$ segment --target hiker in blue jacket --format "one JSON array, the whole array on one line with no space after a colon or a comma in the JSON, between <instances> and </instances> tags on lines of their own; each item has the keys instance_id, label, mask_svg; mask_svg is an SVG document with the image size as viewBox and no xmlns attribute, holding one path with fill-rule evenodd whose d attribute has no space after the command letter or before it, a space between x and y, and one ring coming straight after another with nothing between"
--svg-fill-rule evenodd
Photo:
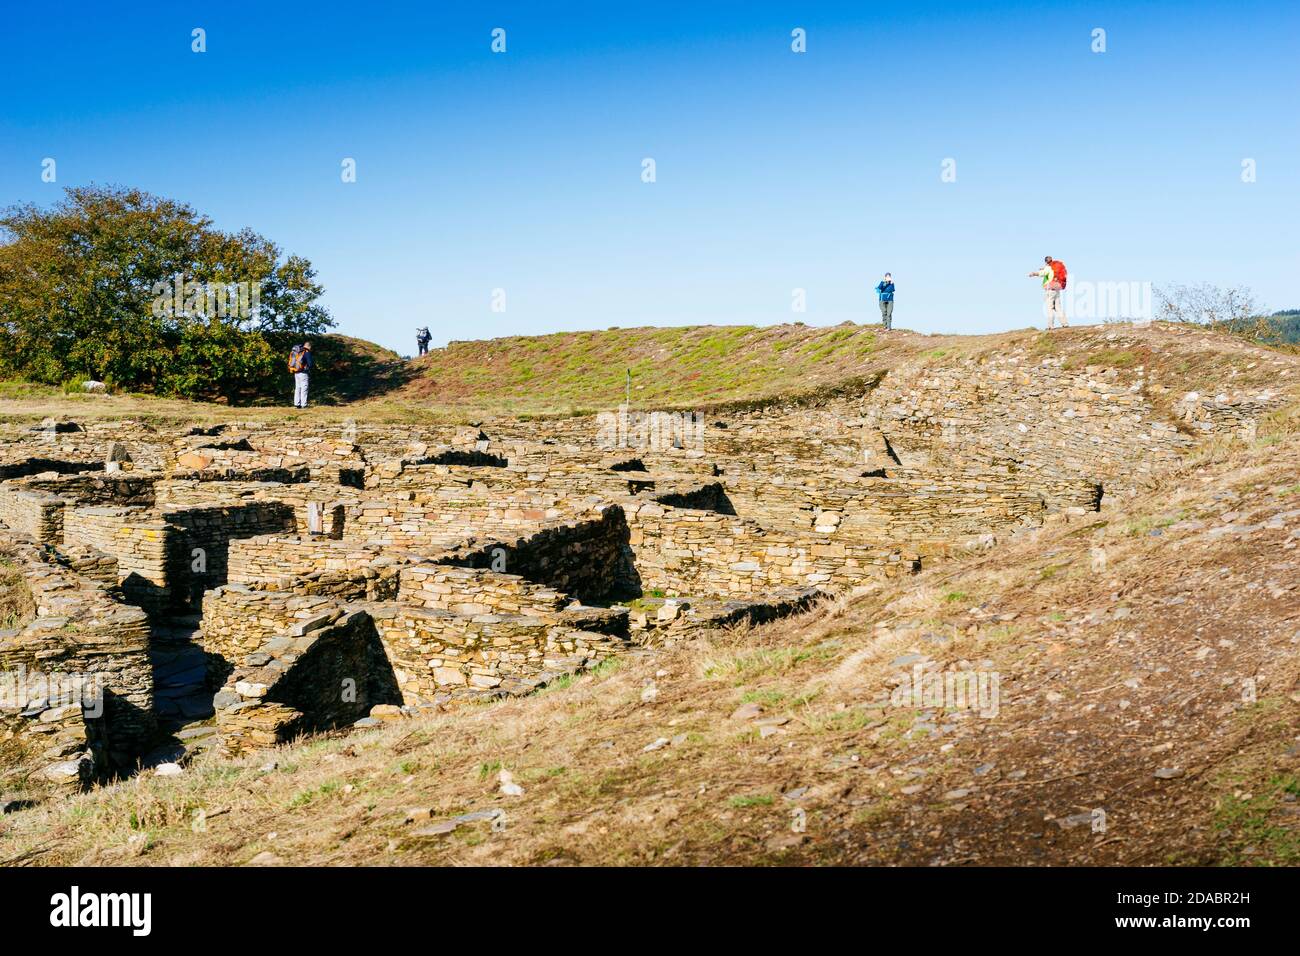
<instances>
[{"instance_id":1,"label":"hiker in blue jacket","mask_svg":"<svg viewBox=\"0 0 1300 956\"><path fill-rule=\"evenodd\" d=\"M878 294L883 328L889 331L892 327L892 317L895 287L891 274L886 272L881 282L875 288Z\"/></svg>"}]
</instances>

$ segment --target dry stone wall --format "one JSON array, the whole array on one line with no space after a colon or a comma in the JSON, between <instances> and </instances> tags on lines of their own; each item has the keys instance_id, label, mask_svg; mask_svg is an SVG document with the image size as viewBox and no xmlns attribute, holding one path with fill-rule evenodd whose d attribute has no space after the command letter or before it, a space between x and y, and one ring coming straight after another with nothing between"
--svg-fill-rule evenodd
<instances>
[{"instance_id":1,"label":"dry stone wall","mask_svg":"<svg viewBox=\"0 0 1300 956\"><path fill-rule=\"evenodd\" d=\"M67 503L64 499L42 492L33 492L6 484L0 486L0 523L9 529L32 537L43 542L56 543L62 540L63 530L63 516Z\"/></svg>"},{"instance_id":2,"label":"dry stone wall","mask_svg":"<svg viewBox=\"0 0 1300 956\"><path fill-rule=\"evenodd\" d=\"M396 604L370 607L405 702L416 706L485 693L523 693L542 685L557 674L592 665L628 646L625 637L567 627L552 615L526 614L483 614L467 617L437 608L420 608Z\"/></svg>"},{"instance_id":3,"label":"dry stone wall","mask_svg":"<svg viewBox=\"0 0 1300 956\"><path fill-rule=\"evenodd\" d=\"M775 527L833 535L839 540L886 543L893 542L933 552L975 536L1037 526L1046 514L1071 508L1077 512L1097 511L1103 491L1100 482L1074 478L1047 479L1041 476L1024 477L1007 469L918 470L893 467L872 473L861 470L842 472L830 479L807 470L775 476L746 473L725 478L727 498L738 512Z\"/></svg>"},{"instance_id":4,"label":"dry stone wall","mask_svg":"<svg viewBox=\"0 0 1300 956\"><path fill-rule=\"evenodd\" d=\"M629 514L632 561L642 590L682 595L723 595L752 594L783 587L859 587L919 571L919 558L902 550L833 539L829 534L795 535L768 528L746 518L645 503Z\"/></svg>"},{"instance_id":5,"label":"dry stone wall","mask_svg":"<svg viewBox=\"0 0 1300 956\"><path fill-rule=\"evenodd\" d=\"M558 590L529 582L520 576L479 569L432 564L420 564L404 568L401 573L400 597L405 606L446 610L455 614L472 617L481 614L518 614L557 615L568 603L566 596Z\"/></svg>"},{"instance_id":6,"label":"dry stone wall","mask_svg":"<svg viewBox=\"0 0 1300 956\"><path fill-rule=\"evenodd\" d=\"M1236 389L1222 391L1212 395L1191 391L1174 403L1173 410L1178 419L1196 434L1208 436L1227 436L1249 441L1255 440L1259 422L1285 405L1288 400L1287 394L1280 389L1265 388L1251 391Z\"/></svg>"},{"instance_id":7,"label":"dry stone wall","mask_svg":"<svg viewBox=\"0 0 1300 956\"><path fill-rule=\"evenodd\" d=\"M398 572L403 565L420 560L419 556L318 536L296 536L264 535L231 542L228 579L233 583L285 591L331 595L354 600L383 600L396 590Z\"/></svg>"},{"instance_id":8,"label":"dry stone wall","mask_svg":"<svg viewBox=\"0 0 1300 956\"><path fill-rule=\"evenodd\" d=\"M267 481L223 481L219 483L193 479L170 479L156 484L157 501L159 505L193 506L242 502L273 502L290 506L293 510L293 533L302 535L316 533L335 538L342 537L346 508L360 500L361 492L352 488L314 481L285 484ZM315 526L312 519L313 510L317 516Z\"/></svg>"},{"instance_id":9,"label":"dry stone wall","mask_svg":"<svg viewBox=\"0 0 1300 956\"><path fill-rule=\"evenodd\" d=\"M1049 477L1109 479L1125 486L1174 465L1193 442L1157 413L1147 395L1145 371L1140 365L1130 370L1067 367L1062 359L1009 355L964 360L956 364L923 368L907 376L886 378L864 414L870 425L884 432L905 465L947 469L969 463L1012 462L1022 473Z\"/></svg>"},{"instance_id":10,"label":"dry stone wall","mask_svg":"<svg viewBox=\"0 0 1300 956\"><path fill-rule=\"evenodd\" d=\"M225 583L228 573L229 549L238 540L270 533L292 531L295 525L294 512L290 505L270 500L239 504L199 506L169 506L161 510L162 517L172 531L169 589L174 602L200 601L204 590Z\"/></svg>"},{"instance_id":11,"label":"dry stone wall","mask_svg":"<svg viewBox=\"0 0 1300 956\"><path fill-rule=\"evenodd\" d=\"M0 523L13 530L30 535L48 543L57 544L62 540L63 511L70 506L107 504L129 506L149 506L154 502L154 476L113 474L91 471L74 473L45 472L0 482Z\"/></svg>"},{"instance_id":12,"label":"dry stone wall","mask_svg":"<svg viewBox=\"0 0 1300 956\"><path fill-rule=\"evenodd\" d=\"M70 504L85 505L152 506L155 501L154 487L159 475L133 471L128 473L104 473L93 471L66 475L36 475L11 483L27 491L47 493L67 500Z\"/></svg>"},{"instance_id":13,"label":"dry stone wall","mask_svg":"<svg viewBox=\"0 0 1300 956\"><path fill-rule=\"evenodd\" d=\"M356 544L428 554L436 554L472 541L515 540L521 536L537 536L547 529L569 525L585 520L610 500L599 496L567 496L562 493L533 491L498 494L489 489L475 488L467 489L458 487L447 494L428 494L417 500L403 498L396 500L370 499L348 508L344 524L343 540Z\"/></svg>"},{"instance_id":14,"label":"dry stone wall","mask_svg":"<svg viewBox=\"0 0 1300 956\"><path fill-rule=\"evenodd\" d=\"M168 506L160 511L142 508L94 507L72 509L64 515L64 540L83 543L116 558L123 591L131 602L154 612L200 600L204 589L226 582L229 544L240 538L264 534L269 531L288 531L294 526L291 507L273 502L254 502L240 505Z\"/></svg>"},{"instance_id":15,"label":"dry stone wall","mask_svg":"<svg viewBox=\"0 0 1300 956\"><path fill-rule=\"evenodd\" d=\"M596 507L594 514L579 516L576 520L549 522L526 536L507 538L460 549L439 559L443 563L456 564L476 568L498 568L571 594L583 601L597 602L634 593L633 569L628 566L627 544L630 534L623 509L616 504Z\"/></svg>"},{"instance_id":16,"label":"dry stone wall","mask_svg":"<svg viewBox=\"0 0 1300 956\"><path fill-rule=\"evenodd\" d=\"M0 481L8 481L13 479L37 475L48 472L59 473L73 473L103 468L103 462L95 459L72 460L34 455L18 454L8 459L0 458Z\"/></svg>"},{"instance_id":17,"label":"dry stone wall","mask_svg":"<svg viewBox=\"0 0 1300 956\"><path fill-rule=\"evenodd\" d=\"M7 560L19 566L32 599L35 617L22 627L0 632L0 734L22 740L43 777L73 788L128 768L152 741L156 728L147 616L142 610L118 602L99 583L75 572L56 554L27 536L0 535L0 545Z\"/></svg>"},{"instance_id":18,"label":"dry stone wall","mask_svg":"<svg viewBox=\"0 0 1300 956\"><path fill-rule=\"evenodd\" d=\"M186 438L178 441L173 477L211 481L231 480L276 481L283 483L304 482L310 480L310 470L306 462L298 455L271 453L257 449L245 437L223 436L219 438Z\"/></svg>"},{"instance_id":19,"label":"dry stone wall","mask_svg":"<svg viewBox=\"0 0 1300 956\"><path fill-rule=\"evenodd\" d=\"M63 538L93 547L116 558L122 590L130 602L155 613L169 604L173 584L172 577L175 531L163 520L144 508L88 507L65 511Z\"/></svg>"},{"instance_id":20,"label":"dry stone wall","mask_svg":"<svg viewBox=\"0 0 1300 956\"><path fill-rule=\"evenodd\" d=\"M348 725L367 717L376 706L401 704L401 696L373 621L367 611L358 609L296 637L271 638L237 665L215 697L216 723L228 753L281 743L300 735Z\"/></svg>"}]
</instances>

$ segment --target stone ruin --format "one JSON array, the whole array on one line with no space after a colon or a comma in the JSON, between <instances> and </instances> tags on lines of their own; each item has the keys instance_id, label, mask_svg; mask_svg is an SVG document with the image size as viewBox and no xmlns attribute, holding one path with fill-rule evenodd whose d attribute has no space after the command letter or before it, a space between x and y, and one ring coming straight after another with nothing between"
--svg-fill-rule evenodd
<instances>
[{"instance_id":1,"label":"stone ruin","mask_svg":"<svg viewBox=\"0 0 1300 956\"><path fill-rule=\"evenodd\" d=\"M800 613L822 597L880 588L959 548L981 548L1053 517L1097 511L1106 496L1131 493L1182 456L1207 431L1236 428L1273 407L1265 396L1245 411L1196 407L1182 424L1151 406L1139 370L1075 368L1011 358L911 371L817 405L710 416L699 443L647 442L633 429L613 445L591 417L542 422L498 421L481 428L253 421L170 429L131 421L0 426L0 570L8 569L11 612L0 596L0 673L75 675L57 689L29 680L1 702L0 739L20 743L43 776L76 787L213 746L231 753L472 700L528 692L638 646L677 641L703 630Z\"/></svg>"}]
</instances>

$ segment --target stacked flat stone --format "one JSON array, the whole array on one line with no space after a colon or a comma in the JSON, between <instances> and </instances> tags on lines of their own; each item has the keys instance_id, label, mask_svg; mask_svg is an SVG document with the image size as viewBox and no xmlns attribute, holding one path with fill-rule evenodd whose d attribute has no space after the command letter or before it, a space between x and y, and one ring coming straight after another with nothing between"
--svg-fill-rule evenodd
<instances>
[{"instance_id":1,"label":"stacked flat stone","mask_svg":"<svg viewBox=\"0 0 1300 956\"><path fill-rule=\"evenodd\" d=\"M233 583L250 584L264 582L278 590L292 590L309 579L333 575L336 581L351 582L350 589L354 597L360 598L374 591L377 585L371 583L395 573L401 566L416 558L376 546L312 535L259 535L231 542L228 557L228 580Z\"/></svg>"},{"instance_id":2,"label":"stacked flat stone","mask_svg":"<svg viewBox=\"0 0 1300 956\"><path fill-rule=\"evenodd\" d=\"M348 487L313 481L285 484L268 481L223 481L219 486L201 479L172 479L156 482L157 505L196 506L209 505L217 501L226 504L238 501L276 502L292 507L294 522L293 533L303 535L313 533L310 523L309 508L314 506L320 514L320 535L337 538L342 536L345 509L359 500L360 491Z\"/></svg>"},{"instance_id":3,"label":"stacked flat stone","mask_svg":"<svg viewBox=\"0 0 1300 956\"><path fill-rule=\"evenodd\" d=\"M299 629L306 631L337 619L343 614L343 602L329 596L307 595L286 591L254 590L241 584L228 584L205 592L202 606L202 643L206 652L234 661L256 651L261 644L272 637Z\"/></svg>"},{"instance_id":4,"label":"stacked flat stone","mask_svg":"<svg viewBox=\"0 0 1300 956\"><path fill-rule=\"evenodd\" d=\"M11 530L48 543L60 543L63 538L63 518L68 502L64 499L46 492L30 491L7 483L0 485L0 524Z\"/></svg>"},{"instance_id":5,"label":"stacked flat stone","mask_svg":"<svg viewBox=\"0 0 1300 956\"><path fill-rule=\"evenodd\" d=\"M916 555L897 548L840 540L828 534L788 533L766 527L747 518L645 503L628 512L631 552L644 591L661 590L669 594L744 595L785 587L853 586L917 572L920 564Z\"/></svg>"},{"instance_id":6,"label":"stacked flat stone","mask_svg":"<svg viewBox=\"0 0 1300 956\"><path fill-rule=\"evenodd\" d=\"M529 614L479 614L468 617L438 608L413 608L398 603L368 607L377 626L406 703L416 705L447 699L443 695L460 691L526 692L546 681L552 671L590 666L628 646L625 637L573 628L557 622L560 616Z\"/></svg>"},{"instance_id":7,"label":"stacked flat stone","mask_svg":"<svg viewBox=\"0 0 1300 956\"><path fill-rule=\"evenodd\" d=\"M1194 392L1186 394L1174 404L1174 412L1180 419L1201 434L1214 436L1227 435L1249 441L1254 439L1258 422L1267 415L1287 404L1288 396L1279 390L1263 389L1254 392L1226 391L1211 395Z\"/></svg>"},{"instance_id":8,"label":"stacked flat stone","mask_svg":"<svg viewBox=\"0 0 1300 956\"><path fill-rule=\"evenodd\" d=\"M568 604L568 598L556 589L528 582L522 576L494 572L487 570L431 564L408 566L401 571L399 593L403 604L415 607L444 609L463 616L486 614L527 614L555 615Z\"/></svg>"},{"instance_id":9,"label":"stacked flat stone","mask_svg":"<svg viewBox=\"0 0 1300 956\"><path fill-rule=\"evenodd\" d=\"M1096 367L1069 368L1062 359L1036 359L1022 352L966 360L954 365L918 368L902 378L889 377L873 396L865 418L886 434L904 464L1015 461L1022 474L1110 479L1124 484L1175 464L1192 443L1159 416L1146 393L1147 380L1142 365L1125 371Z\"/></svg>"},{"instance_id":10,"label":"stacked flat stone","mask_svg":"<svg viewBox=\"0 0 1300 956\"><path fill-rule=\"evenodd\" d=\"M35 617L20 628L0 632L0 669L7 683L3 695L4 732L32 742L35 758L45 766L51 779L74 786L129 766L152 741L156 729L147 614L138 608L120 603L98 582L74 571L30 537L5 533L0 539L6 559L17 566L30 593ZM41 691L53 685L63 690L62 696Z\"/></svg>"},{"instance_id":11,"label":"stacked flat stone","mask_svg":"<svg viewBox=\"0 0 1300 956\"><path fill-rule=\"evenodd\" d=\"M367 611L357 610L319 622L301 622L290 634L274 637L261 643L256 650L238 659L223 688L213 697L216 722L224 750L232 752L284 742L297 735L347 725L365 717L375 704L392 704L400 699L391 675L385 675L374 625Z\"/></svg>"}]
</instances>

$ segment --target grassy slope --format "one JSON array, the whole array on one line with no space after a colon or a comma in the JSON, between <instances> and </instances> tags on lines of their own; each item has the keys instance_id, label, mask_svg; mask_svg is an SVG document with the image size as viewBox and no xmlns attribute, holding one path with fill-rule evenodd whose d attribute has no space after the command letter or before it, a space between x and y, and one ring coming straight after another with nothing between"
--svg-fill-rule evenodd
<instances>
[{"instance_id":1,"label":"grassy slope","mask_svg":"<svg viewBox=\"0 0 1300 956\"><path fill-rule=\"evenodd\" d=\"M390 420L503 415L561 415L616 406L624 397L626 369L632 369L634 402L659 407L747 401L809 390L878 371L916 353L924 337L900 333L887 345L878 339L876 328L844 325L836 328L721 326L629 329L459 342L406 362L372 344L331 335L349 348L321 350L313 389L318 398L347 407L317 408L312 414L336 417L338 413ZM66 409L68 414L97 414L101 417L141 413L157 418L263 416L274 413L258 408L229 409L209 404L128 396L62 396L56 388L0 382L0 410L29 417Z\"/></svg>"},{"instance_id":2,"label":"grassy slope","mask_svg":"<svg viewBox=\"0 0 1300 956\"><path fill-rule=\"evenodd\" d=\"M333 404L357 401L371 396L387 388L395 387L406 380L402 373L405 367L397 353L364 339L338 334L332 334L316 338L313 346L318 367L329 372L316 377L316 400Z\"/></svg>"},{"instance_id":3,"label":"grassy slope","mask_svg":"<svg viewBox=\"0 0 1300 956\"><path fill-rule=\"evenodd\" d=\"M312 394L327 405L313 409L311 415L401 421L536 415L565 415L613 408L624 399L626 371L632 369L633 402L642 407L669 408L757 401L814 390L871 375L925 352L932 338L901 332L883 338L876 327L844 325L826 329L788 325L763 328L714 326L627 329L457 342L408 362L365 341L330 336L344 347L321 346ZM134 415L155 419L265 417L283 414L280 410L255 407L232 409L217 405L137 396L62 396L56 388L0 382L0 411L31 418L51 413L103 417Z\"/></svg>"},{"instance_id":4,"label":"grassy slope","mask_svg":"<svg viewBox=\"0 0 1300 956\"><path fill-rule=\"evenodd\" d=\"M644 409L695 408L759 403L815 394L913 363L947 364L968 356L998 356L1022 348L1031 361L1056 356L1075 366L1093 364L1154 369L1171 391L1196 389L1209 383L1254 386L1272 384L1273 369L1259 359L1270 354L1228 336L1173 325L1150 328L1091 326L1047 334L1031 329L979 336L927 336L900 330L883 335L878 327L846 325L824 328L789 325L766 327L736 326L618 329L453 343L422 358L405 361L371 343L334 335L337 346L325 345L312 393L323 402L306 413L310 419L392 421L473 420L504 416L554 416L615 409L624 398L626 369L632 369L633 405ZM0 414L18 420L38 420L48 414L98 418L139 417L161 421L284 418L290 392L286 374L282 406L242 408L136 396L65 396L47 387L0 382Z\"/></svg>"},{"instance_id":5,"label":"grassy slope","mask_svg":"<svg viewBox=\"0 0 1300 956\"><path fill-rule=\"evenodd\" d=\"M442 403L465 404L510 414L597 410L615 406L624 399L627 370L631 371L633 400L640 405L663 407L732 402L796 392L861 375L865 366L878 366L891 351L876 327L845 325L829 328L788 325L761 328L750 326L711 326L619 329L453 343L415 362L421 375L404 391Z\"/></svg>"},{"instance_id":6,"label":"grassy slope","mask_svg":"<svg viewBox=\"0 0 1300 956\"><path fill-rule=\"evenodd\" d=\"M471 410L484 416L588 413L615 408L625 397L626 370L632 370L632 404L642 408L695 408L760 402L808 395L914 363L947 364L968 356L993 357L1024 348L1031 360L1058 357L1075 367L1097 364L1128 368L1140 365L1161 370L1171 389L1202 381L1202 373L1230 375L1235 386L1269 384L1268 369L1258 368L1258 359L1272 353L1251 347L1241 339L1186 326L1084 326L1049 334L1031 328L989 335L925 335L846 323L835 327L779 326L710 326L619 329L452 343L412 363L415 371L407 385L378 400Z\"/></svg>"}]
</instances>

